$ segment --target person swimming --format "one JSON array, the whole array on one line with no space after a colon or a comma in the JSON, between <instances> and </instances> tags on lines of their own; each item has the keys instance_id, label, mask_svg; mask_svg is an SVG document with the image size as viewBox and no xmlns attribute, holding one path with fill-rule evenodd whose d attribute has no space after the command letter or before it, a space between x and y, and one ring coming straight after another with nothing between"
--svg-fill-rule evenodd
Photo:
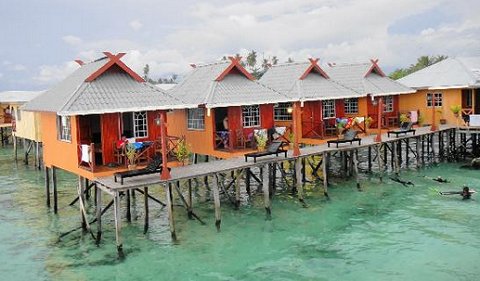
<instances>
[{"instance_id":1,"label":"person swimming","mask_svg":"<svg viewBox=\"0 0 480 281\"><path fill-rule=\"evenodd\" d=\"M393 178L395 177L390 177L391 180L396 182L400 183L405 186L410 185L414 186L414 183L410 181L405 181L397 177Z\"/></svg>"},{"instance_id":2,"label":"person swimming","mask_svg":"<svg viewBox=\"0 0 480 281\"><path fill-rule=\"evenodd\" d=\"M440 183L449 183L449 182L448 180L441 177L442 176L437 176L437 178L435 178L431 179Z\"/></svg>"},{"instance_id":3,"label":"person swimming","mask_svg":"<svg viewBox=\"0 0 480 281\"><path fill-rule=\"evenodd\" d=\"M471 195L477 192L475 190L471 190L468 186L464 185L462 191L449 191L439 192L440 195L461 195L463 199L464 200L471 199Z\"/></svg>"}]
</instances>

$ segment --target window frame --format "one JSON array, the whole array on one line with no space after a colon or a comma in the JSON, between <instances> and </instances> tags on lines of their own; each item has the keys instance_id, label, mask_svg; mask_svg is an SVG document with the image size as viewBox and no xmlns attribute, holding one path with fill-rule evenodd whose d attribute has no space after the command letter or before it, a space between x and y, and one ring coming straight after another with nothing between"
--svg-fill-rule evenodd
<instances>
[{"instance_id":1,"label":"window frame","mask_svg":"<svg viewBox=\"0 0 480 281\"><path fill-rule=\"evenodd\" d=\"M292 113L289 113L287 109L292 108L293 104L290 102L286 102L288 103L279 103L274 106L274 121L291 121L293 120L292 115Z\"/></svg>"},{"instance_id":2,"label":"window frame","mask_svg":"<svg viewBox=\"0 0 480 281\"><path fill-rule=\"evenodd\" d=\"M69 116L57 115L57 139L60 141L67 142L71 143L72 139L71 120L71 116Z\"/></svg>"},{"instance_id":3,"label":"window frame","mask_svg":"<svg viewBox=\"0 0 480 281\"><path fill-rule=\"evenodd\" d=\"M133 128L133 132L134 138L148 138L148 112L146 111L139 111L135 112L132 112ZM140 133L144 133L141 136ZM140 116L141 118L138 117Z\"/></svg>"},{"instance_id":4,"label":"window frame","mask_svg":"<svg viewBox=\"0 0 480 281\"><path fill-rule=\"evenodd\" d=\"M260 127L261 125L261 121L260 106L258 105L249 105L245 106L242 106L242 124L243 128L249 128Z\"/></svg>"},{"instance_id":5,"label":"window frame","mask_svg":"<svg viewBox=\"0 0 480 281\"><path fill-rule=\"evenodd\" d=\"M202 131L206 130L205 129L205 109L203 108L190 108L186 110L187 123L187 130ZM195 124L201 126L199 127L195 127ZM189 115L192 113L193 116ZM198 113L202 112L201 113L201 114Z\"/></svg>"},{"instance_id":6,"label":"window frame","mask_svg":"<svg viewBox=\"0 0 480 281\"><path fill-rule=\"evenodd\" d=\"M349 99L344 99L344 110L345 114L358 114L359 112L359 102L358 98L347 98ZM352 112L352 108L356 110Z\"/></svg>"},{"instance_id":7,"label":"window frame","mask_svg":"<svg viewBox=\"0 0 480 281\"><path fill-rule=\"evenodd\" d=\"M427 108L431 108L432 106L433 97L435 97L435 103L434 107L443 107L443 92L430 92L426 94L426 104Z\"/></svg>"},{"instance_id":8,"label":"window frame","mask_svg":"<svg viewBox=\"0 0 480 281\"><path fill-rule=\"evenodd\" d=\"M332 119L336 118L336 101L334 100L323 100L322 103L322 117L324 120L327 119ZM333 113L333 116L326 116L327 108L330 113ZM328 105L327 107L325 106Z\"/></svg>"},{"instance_id":9,"label":"window frame","mask_svg":"<svg viewBox=\"0 0 480 281\"><path fill-rule=\"evenodd\" d=\"M392 96L384 96L383 99L383 113L389 113L394 112L394 97Z\"/></svg>"}]
</instances>

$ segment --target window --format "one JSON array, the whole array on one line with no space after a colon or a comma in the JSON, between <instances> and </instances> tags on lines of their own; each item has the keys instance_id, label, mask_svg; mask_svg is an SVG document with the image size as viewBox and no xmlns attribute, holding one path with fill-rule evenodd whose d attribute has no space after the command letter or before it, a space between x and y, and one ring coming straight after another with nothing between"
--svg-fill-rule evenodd
<instances>
[{"instance_id":1,"label":"window","mask_svg":"<svg viewBox=\"0 0 480 281\"><path fill-rule=\"evenodd\" d=\"M383 112L393 112L394 110L394 105L393 96L386 96L382 98L384 99L383 100L384 106Z\"/></svg>"},{"instance_id":2,"label":"window","mask_svg":"<svg viewBox=\"0 0 480 281\"><path fill-rule=\"evenodd\" d=\"M344 105L345 113L348 114L357 114L358 112L358 98L351 98L349 99L345 99L344 101Z\"/></svg>"},{"instance_id":3,"label":"window","mask_svg":"<svg viewBox=\"0 0 480 281\"><path fill-rule=\"evenodd\" d=\"M278 103L274 108L274 120L277 121L288 121L292 120L292 104L290 103ZM290 109L290 113L289 111Z\"/></svg>"},{"instance_id":4,"label":"window","mask_svg":"<svg viewBox=\"0 0 480 281\"><path fill-rule=\"evenodd\" d=\"M187 109L187 128L191 130L203 130L205 127L204 113L204 109L202 108L195 108L193 109Z\"/></svg>"},{"instance_id":5,"label":"window","mask_svg":"<svg viewBox=\"0 0 480 281\"><path fill-rule=\"evenodd\" d=\"M323 115L323 119L327 119L334 118L336 117L335 108L335 100L324 100L326 101L322 101Z\"/></svg>"},{"instance_id":6,"label":"window","mask_svg":"<svg viewBox=\"0 0 480 281\"><path fill-rule=\"evenodd\" d=\"M71 125L70 116L57 116L57 125L58 139L63 141L67 141L70 142L71 140Z\"/></svg>"},{"instance_id":7,"label":"window","mask_svg":"<svg viewBox=\"0 0 480 281\"><path fill-rule=\"evenodd\" d=\"M435 107L442 107L443 105L443 94L441 93L427 93L426 100L427 98L427 107L432 107L432 98L434 94L435 100Z\"/></svg>"},{"instance_id":8,"label":"window","mask_svg":"<svg viewBox=\"0 0 480 281\"><path fill-rule=\"evenodd\" d=\"M259 106L257 105L253 105L249 106L242 106L243 127L253 127L260 126L260 117Z\"/></svg>"},{"instance_id":9,"label":"window","mask_svg":"<svg viewBox=\"0 0 480 281\"><path fill-rule=\"evenodd\" d=\"M123 113L122 115L123 127L123 131L122 135L126 136L128 138L143 138L148 137L148 126L147 111L142 111L140 112L131 112Z\"/></svg>"}]
</instances>

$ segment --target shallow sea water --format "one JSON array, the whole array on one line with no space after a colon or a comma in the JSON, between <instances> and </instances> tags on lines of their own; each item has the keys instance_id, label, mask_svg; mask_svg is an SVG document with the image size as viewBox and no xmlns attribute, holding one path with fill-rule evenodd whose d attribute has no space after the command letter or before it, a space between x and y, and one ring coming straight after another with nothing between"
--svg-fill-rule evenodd
<instances>
[{"instance_id":1,"label":"shallow sea water","mask_svg":"<svg viewBox=\"0 0 480 281\"><path fill-rule=\"evenodd\" d=\"M0 280L357 280L480 280L480 268L476 265L480 256L480 194L473 195L473 200L462 201L460 196L440 196L436 191L459 190L464 183L480 191L480 176L478 172L460 169L460 164L443 164L418 171L401 172L401 178L415 182L414 187L405 187L388 179L382 185L375 177L362 179L363 192L357 192L354 182L336 180L329 189L330 200L325 199L322 189L311 185L306 187L306 201L310 207L304 208L287 193L276 194L273 201L271 221L265 220L262 195L258 195L244 202L240 210L235 210L226 200L222 200L222 230L218 234L215 228L213 204L200 186L194 210L208 225L187 219L185 210L180 206L175 207L176 228L179 241L172 244L165 210L150 200L150 231L144 236L142 197L138 196L133 209L134 220L129 225L124 219L122 233L126 258L120 261L116 254L112 210L105 213L102 243L98 248L88 234L77 231L59 240L60 234L79 226L80 218L78 207L68 207L68 203L74 198L76 178L65 173L59 173L59 214L55 215L45 205L43 172L22 164L15 165L11 160L12 149L0 149ZM439 175L448 178L452 183L440 184L428 178ZM164 200L159 188L152 188L153 195ZM104 207L110 198L104 198Z\"/></svg>"}]
</instances>

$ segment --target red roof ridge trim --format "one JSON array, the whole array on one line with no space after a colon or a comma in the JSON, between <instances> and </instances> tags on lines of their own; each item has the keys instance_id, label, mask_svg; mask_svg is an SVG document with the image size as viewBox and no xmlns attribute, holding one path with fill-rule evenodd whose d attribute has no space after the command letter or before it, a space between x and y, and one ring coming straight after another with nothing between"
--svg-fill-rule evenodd
<instances>
[{"instance_id":1,"label":"red roof ridge trim","mask_svg":"<svg viewBox=\"0 0 480 281\"><path fill-rule=\"evenodd\" d=\"M375 70L380 76L384 77L386 76L379 66L378 63L379 59L372 59L370 60L372 64L370 68L366 73L364 76L365 77L366 77L370 74Z\"/></svg>"},{"instance_id":2,"label":"red roof ridge trim","mask_svg":"<svg viewBox=\"0 0 480 281\"><path fill-rule=\"evenodd\" d=\"M329 79L329 77L325 71L318 65L319 58L314 58L316 59L310 58L309 57L310 65L306 70L301 76L299 79L299 80L303 80L315 69L318 73L324 77L324 78Z\"/></svg>"},{"instance_id":3,"label":"red roof ridge trim","mask_svg":"<svg viewBox=\"0 0 480 281\"><path fill-rule=\"evenodd\" d=\"M231 61L230 65L214 80L216 81L220 81L222 80L235 68L241 72L247 79L251 80L255 80L255 79L240 63L241 57L236 58L230 56L228 57Z\"/></svg>"},{"instance_id":4,"label":"red roof ridge trim","mask_svg":"<svg viewBox=\"0 0 480 281\"><path fill-rule=\"evenodd\" d=\"M120 60L126 53L119 53L116 55L111 54L113 53L107 52L103 52L107 57L110 60L104 65L85 79L85 82L91 82L97 78L114 65L117 65L134 79L138 82L145 82L145 80L135 72L126 65Z\"/></svg>"}]
</instances>

